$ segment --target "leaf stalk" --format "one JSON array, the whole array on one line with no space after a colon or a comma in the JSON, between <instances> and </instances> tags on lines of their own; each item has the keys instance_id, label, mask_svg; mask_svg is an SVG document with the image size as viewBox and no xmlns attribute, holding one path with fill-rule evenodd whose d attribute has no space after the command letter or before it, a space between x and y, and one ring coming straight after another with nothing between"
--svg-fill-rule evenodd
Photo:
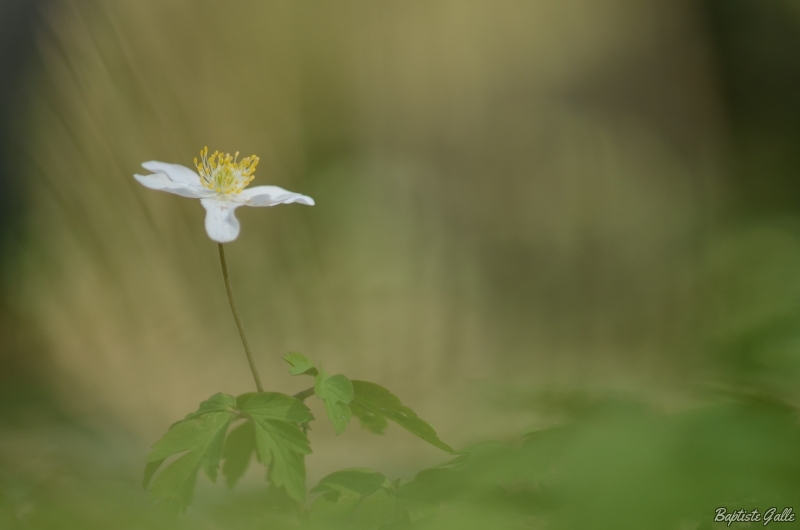
<instances>
[{"instance_id":1,"label":"leaf stalk","mask_svg":"<svg viewBox=\"0 0 800 530\"><path fill-rule=\"evenodd\" d=\"M315 389L312 385L312 387L294 394L293 397L301 401L303 401L315 393Z\"/></svg>"}]
</instances>

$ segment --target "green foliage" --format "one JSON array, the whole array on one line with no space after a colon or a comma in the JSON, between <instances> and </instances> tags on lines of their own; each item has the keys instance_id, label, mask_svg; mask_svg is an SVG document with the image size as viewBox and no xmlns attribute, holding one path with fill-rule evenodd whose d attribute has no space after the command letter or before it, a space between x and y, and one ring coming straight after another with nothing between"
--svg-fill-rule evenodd
<instances>
[{"instance_id":1,"label":"green foliage","mask_svg":"<svg viewBox=\"0 0 800 530\"><path fill-rule=\"evenodd\" d=\"M235 398L221 394L217 394L201 404L197 412L188 415L185 419L173 424L164 436L154 444L148 456L144 482L145 488L165 459L180 453L185 453L170 463L154 479L150 490L153 497L176 511L183 511L191 501L198 472L202 467L212 481L216 479L216 471L221 457L223 440L228 427L235 416Z\"/></svg>"},{"instance_id":2,"label":"green foliage","mask_svg":"<svg viewBox=\"0 0 800 530\"><path fill-rule=\"evenodd\" d=\"M275 486L283 486L293 499L300 500L305 499L305 474L304 455L311 453L308 439L297 424L310 421L315 418L304 404L293 397L278 393L266 392L255 395L245 403L243 411L254 423L257 455L262 464L269 468L269 479Z\"/></svg>"},{"instance_id":3,"label":"green foliage","mask_svg":"<svg viewBox=\"0 0 800 530\"><path fill-rule=\"evenodd\" d=\"M357 417L362 427L376 434L383 434L388 426L388 422L384 416L379 413L374 412L370 409L363 406L358 402L353 402L350 406L353 415Z\"/></svg>"},{"instance_id":4,"label":"green foliage","mask_svg":"<svg viewBox=\"0 0 800 530\"><path fill-rule=\"evenodd\" d=\"M385 476L380 473L370 469L362 468L352 468L332 473L320 480L319 484L310 491L313 493L324 493L337 492L345 490L350 490L362 496L369 495L388 482Z\"/></svg>"},{"instance_id":5,"label":"green foliage","mask_svg":"<svg viewBox=\"0 0 800 530\"><path fill-rule=\"evenodd\" d=\"M306 494L304 457L312 452L304 428L315 418L299 398L275 392L249 392L236 397L219 393L200 404L199 409L172 425L165 435L154 444L146 460L143 485L159 503L176 512L183 512L192 500L198 473L202 469L212 482L216 481L221 464L226 483L231 489L245 473L254 455L267 470L267 478L273 487L280 488L294 501L304 501ZM426 441L450 453L452 448L440 440L434 430L388 390L376 384L362 381L352 381L342 374L329 376L300 353L290 353L283 358L290 364L291 375L307 375L315 378L314 387L297 395L308 396L312 391L324 402L327 415L338 434L344 430L352 415L356 415L363 425L374 432L383 433L389 419ZM366 521L382 520L383 514L396 518L399 508L418 501L409 497L399 505L395 490L382 475L362 470L350 470L326 477L314 491L324 493L315 503L315 512L326 513L331 511Z\"/></svg>"},{"instance_id":6,"label":"green foliage","mask_svg":"<svg viewBox=\"0 0 800 530\"><path fill-rule=\"evenodd\" d=\"M255 440L255 428L253 422L244 422L230 431L226 440L223 452L224 463L222 468L222 472L225 477L227 485L232 488L244 474L256 449Z\"/></svg>"},{"instance_id":7,"label":"green foliage","mask_svg":"<svg viewBox=\"0 0 800 530\"><path fill-rule=\"evenodd\" d=\"M571 421L560 426L531 433L515 443L485 442L466 448L446 464L419 472L414 480L397 486L397 498L410 498L440 506L437 518L423 528L547 528L592 529L596 528L637 529L711 528L716 508L723 506L730 511L759 508L762 513L771 507L792 506L800 483L800 426L797 421L797 409L780 404L745 398L675 414L665 414L631 400L602 400ZM794 529L800 525L797 521L781 526Z\"/></svg>"},{"instance_id":8,"label":"green foliage","mask_svg":"<svg viewBox=\"0 0 800 530\"><path fill-rule=\"evenodd\" d=\"M149 484L152 497L173 511L183 512L191 501L198 473L201 468L212 481L216 481L220 462L224 457L223 473L229 486L233 486L244 473L254 451L269 470L269 479L274 485L284 487L292 498L303 500L305 493L305 478L304 455L311 453L307 439L297 424L313 420L313 415L299 400L283 394L275 393L244 394L238 398L220 393L203 402L197 410L171 426L165 435L154 444L147 458L143 484L146 489ZM244 419L245 423L236 427L228 435L228 428L236 419ZM156 475L164 461L174 459Z\"/></svg>"},{"instance_id":9,"label":"green foliage","mask_svg":"<svg viewBox=\"0 0 800 530\"><path fill-rule=\"evenodd\" d=\"M308 375L315 376L314 393L325 402L326 412L338 435L342 432L353 415L357 417L363 427L377 434L383 434L388 424L387 419L391 420L415 435L437 447L448 452L453 452L452 448L440 439L431 425L419 418L413 410L402 404L399 398L380 385L364 381L351 380L341 374L329 376L322 370L318 369L302 354L294 352L283 357L291 366L289 371L293 375Z\"/></svg>"},{"instance_id":10,"label":"green foliage","mask_svg":"<svg viewBox=\"0 0 800 530\"><path fill-rule=\"evenodd\" d=\"M383 387L374 383L363 381L353 380L354 397L351 406L352 411L365 427L374 432L382 432L386 424L385 419L391 420L422 439L443 450L452 453L453 449L447 444L440 440L434 429L427 423L418 417L414 411L402 404L399 398Z\"/></svg>"},{"instance_id":11,"label":"green foliage","mask_svg":"<svg viewBox=\"0 0 800 530\"><path fill-rule=\"evenodd\" d=\"M723 505L728 511L779 508L793 506L800 483L800 431L796 408L745 396L722 403L668 415L634 401L607 399L595 403L566 424L531 433L513 442L484 442L465 448L445 464L420 471L411 481L390 481L375 471L361 469L345 470L326 476L311 492L320 494L311 505L311 520L322 528L375 529L519 529L523 528L586 529L602 528L637 529L711 528L716 509ZM797 528L800 522L781 522L781 528Z\"/></svg>"},{"instance_id":12,"label":"green foliage","mask_svg":"<svg viewBox=\"0 0 800 530\"><path fill-rule=\"evenodd\" d=\"M317 374L314 389L316 395L324 401L327 414L333 425L337 434L340 434L345 428L351 417L351 410L348 404L352 401L354 394L354 390L351 381L345 376L340 374L329 377L323 370Z\"/></svg>"},{"instance_id":13,"label":"green foliage","mask_svg":"<svg viewBox=\"0 0 800 530\"><path fill-rule=\"evenodd\" d=\"M102 447L103 441L79 429L68 431L70 439L83 437L80 445L66 444L57 452L42 452L36 465L14 453L0 452L0 528L37 530L100 529L243 530L293 528L297 530L454 530L515 529L594 530L598 528L672 530L679 528L707 529L726 526L712 523L716 507L726 507L728 511L795 507L800 489L800 427L797 407L761 396L727 394L707 403L697 403L669 413L634 400L594 399L559 425L504 442L485 442L466 447L439 465L399 480L369 469L347 469L327 475L311 491L309 502L298 503L284 488L269 484L228 492L198 489L190 518L168 519L119 468L109 471L108 462L120 447ZM201 469L197 432L179 422L158 448L194 447L152 462L148 468L175 465L176 471L160 480L163 493L172 498L172 509L190 484L184 479ZM237 405L237 418L230 423L221 458L221 474L227 478L237 473L225 471L243 453L251 462L255 449L255 425ZM251 394L239 400L267 418L288 417L302 422L310 416L285 396ZM204 414L188 416L190 425L207 415L227 412L214 405ZM769 524L769 528L798 528L800 521ZM185 429L191 433L183 444L175 435ZM42 448L56 443L50 438ZM159 505L170 505L163 496Z\"/></svg>"},{"instance_id":14,"label":"green foliage","mask_svg":"<svg viewBox=\"0 0 800 530\"><path fill-rule=\"evenodd\" d=\"M292 376L300 375L305 375L316 376L318 372L316 367L304 356L297 352L292 352L283 357L284 360L291 365L289 371Z\"/></svg>"},{"instance_id":15,"label":"green foliage","mask_svg":"<svg viewBox=\"0 0 800 530\"><path fill-rule=\"evenodd\" d=\"M371 529L384 528L388 525L400 525L404 527L411 522L435 515L437 507L406 496L400 496L396 487L380 473L369 469L355 468L335 472L322 479L311 493L322 493L313 503L310 510L311 522L337 523L347 528Z\"/></svg>"}]
</instances>

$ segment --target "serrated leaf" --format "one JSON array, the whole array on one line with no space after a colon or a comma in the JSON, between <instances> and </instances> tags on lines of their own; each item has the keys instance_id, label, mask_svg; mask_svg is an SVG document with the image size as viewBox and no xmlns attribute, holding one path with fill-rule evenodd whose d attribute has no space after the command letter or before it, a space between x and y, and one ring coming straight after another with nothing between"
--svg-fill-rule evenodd
<instances>
[{"instance_id":1,"label":"serrated leaf","mask_svg":"<svg viewBox=\"0 0 800 530\"><path fill-rule=\"evenodd\" d=\"M318 484L310 491L313 493L322 493L347 489L355 492L362 496L369 495L381 487L386 481L386 477L380 473L371 469L365 468L351 468L332 473L321 479Z\"/></svg>"},{"instance_id":2,"label":"serrated leaf","mask_svg":"<svg viewBox=\"0 0 800 530\"><path fill-rule=\"evenodd\" d=\"M231 412L237 407L236 399L229 395L221 393L217 393L207 400L202 401L197 411L189 414L183 419L190 419L211 412L222 412L226 411Z\"/></svg>"},{"instance_id":3,"label":"serrated leaf","mask_svg":"<svg viewBox=\"0 0 800 530\"><path fill-rule=\"evenodd\" d=\"M252 416L257 416L263 419L278 420L296 423L312 421L315 418L308 408L299 400L291 396L285 394L273 392L263 392L252 396L245 404L242 410L246 413Z\"/></svg>"},{"instance_id":4,"label":"serrated leaf","mask_svg":"<svg viewBox=\"0 0 800 530\"><path fill-rule=\"evenodd\" d=\"M146 490L153 476L164 461L166 459L161 459L146 463L143 480L142 483L142 487Z\"/></svg>"},{"instance_id":5,"label":"serrated leaf","mask_svg":"<svg viewBox=\"0 0 800 530\"><path fill-rule=\"evenodd\" d=\"M202 415L183 420L173 424L164 436L153 444L151 451L147 457L146 462L153 462L187 450L206 449L211 445L219 431L227 426L234 416L234 412L209 412Z\"/></svg>"},{"instance_id":6,"label":"serrated leaf","mask_svg":"<svg viewBox=\"0 0 800 530\"><path fill-rule=\"evenodd\" d=\"M202 462L203 454L199 451L190 451L165 467L156 477L152 484L151 495L156 500L178 512L183 512L191 501L199 469Z\"/></svg>"},{"instance_id":7,"label":"serrated leaf","mask_svg":"<svg viewBox=\"0 0 800 530\"><path fill-rule=\"evenodd\" d=\"M205 473L212 482L216 482L219 465L223 450L223 446L228 427L234 416L231 416L224 428L220 428L216 435L212 440L205 452L205 456L202 462L202 468Z\"/></svg>"},{"instance_id":8,"label":"serrated leaf","mask_svg":"<svg viewBox=\"0 0 800 530\"><path fill-rule=\"evenodd\" d=\"M323 371L316 376L315 391L316 395L324 400L336 400L347 404L351 402L354 395L354 391L352 383L346 376L339 374L329 377Z\"/></svg>"},{"instance_id":9,"label":"serrated leaf","mask_svg":"<svg viewBox=\"0 0 800 530\"><path fill-rule=\"evenodd\" d=\"M352 415L350 408L347 404L352 401L354 393L352 383L346 376L339 374L329 377L323 370L317 374L314 390L317 396L324 400L327 414L333 425L337 434L339 434L344 430Z\"/></svg>"},{"instance_id":10,"label":"serrated leaf","mask_svg":"<svg viewBox=\"0 0 800 530\"><path fill-rule=\"evenodd\" d=\"M334 427L335 431L337 435L344 431L351 418L352 414L349 406L345 403L338 401L332 401L326 400L325 405L326 413Z\"/></svg>"},{"instance_id":11,"label":"serrated leaf","mask_svg":"<svg viewBox=\"0 0 800 530\"><path fill-rule=\"evenodd\" d=\"M294 376L306 374L304 375L316 376L318 372L317 368L304 356L297 352L291 352L282 358L290 365L289 373Z\"/></svg>"},{"instance_id":12,"label":"serrated leaf","mask_svg":"<svg viewBox=\"0 0 800 530\"><path fill-rule=\"evenodd\" d=\"M383 434L388 426L387 420L381 415L366 408L355 401L352 401L349 406L353 416L357 417L362 427L376 434Z\"/></svg>"},{"instance_id":13,"label":"serrated leaf","mask_svg":"<svg viewBox=\"0 0 800 530\"><path fill-rule=\"evenodd\" d=\"M147 458L143 482L145 488L167 457L181 453L185 453L165 467L152 481L151 494L154 498L178 511L183 511L191 500L198 472L202 467L211 479L215 480L225 434L236 413L234 397L222 394L218 394L200 404L199 411L188 415L185 419L172 425L164 436L154 444Z\"/></svg>"},{"instance_id":14,"label":"serrated leaf","mask_svg":"<svg viewBox=\"0 0 800 530\"><path fill-rule=\"evenodd\" d=\"M453 449L448 445L440 440L434 429L427 423L418 417L414 411L405 405L393 394L382 386L370 382L353 380L354 396L351 405L352 412L364 423L375 425L374 415L378 415L393 421L413 434L441 449L452 453ZM362 419L361 415L365 410L371 413Z\"/></svg>"},{"instance_id":15,"label":"serrated leaf","mask_svg":"<svg viewBox=\"0 0 800 530\"><path fill-rule=\"evenodd\" d=\"M238 481L242 477L248 466L252 455L256 449L255 432L253 422L247 421L230 431L225 442L223 453L224 462L222 468L222 472L226 479L227 485L232 488Z\"/></svg>"},{"instance_id":16,"label":"serrated leaf","mask_svg":"<svg viewBox=\"0 0 800 530\"><path fill-rule=\"evenodd\" d=\"M269 470L269 479L274 485L284 487L289 496L301 502L305 497L305 474L304 455L312 453L307 438L297 425L282 421L254 418L257 452L261 461Z\"/></svg>"},{"instance_id":17,"label":"serrated leaf","mask_svg":"<svg viewBox=\"0 0 800 530\"><path fill-rule=\"evenodd\" d=\"M245 405L244 412L254 421L256 448L260 460L269 470L269 480L276 486L282 486L292 499L303 500L305 496L305 476L304 455L312 453L308 440L297 424L313 420L313 416L308 408L300 401L290 396L277 393L260 393L250 399Z\"/></svg>"}]
</instances>

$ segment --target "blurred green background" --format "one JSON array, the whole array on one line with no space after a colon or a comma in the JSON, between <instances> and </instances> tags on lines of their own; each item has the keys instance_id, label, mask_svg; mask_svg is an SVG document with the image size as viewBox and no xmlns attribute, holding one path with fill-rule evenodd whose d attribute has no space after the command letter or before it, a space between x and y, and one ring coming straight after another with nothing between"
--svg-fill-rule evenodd
<instances>
[{"instance_id":1,"label":"blurred green background","mask_svg":"<svg viewBox=\"0 0 800 530\"><path fill-rule=\"evenodd\" d=\"M510 441L535 429L567 428L569 442L555 443L531 469L556 468L531 496L550 499L523 528L711 528L716 506L766 509L800 502L800 3L794 0L424 1L71 1L2 1L1 99L0 197L0 528L271 528L259 512L265 487L259 470L233 494L201 477L196 505L179 522L163 522L137 484L147 448L168 426L217 390L237 395L253 387L225 295L214 245L203 229L204 211L196 201L145 189L131 177L147 159L189 165L201 147L261 157L254 185L273 184L314 197L317 206L238 210L242 236L226 248L233 285L266 388L287 393L303 390L280 357L299 350L330 372L378 382L395 392L456 448L488 440ZM310 433L309 486L331 471L354 466L375 468L391 477L407 477L448 457L395 427L379 439L354 425L339 437L321 420ZM455 509L451 527L494 527ZM633 505L642 511L621 519L619 507Z\"/></svg>"}]
</instances>

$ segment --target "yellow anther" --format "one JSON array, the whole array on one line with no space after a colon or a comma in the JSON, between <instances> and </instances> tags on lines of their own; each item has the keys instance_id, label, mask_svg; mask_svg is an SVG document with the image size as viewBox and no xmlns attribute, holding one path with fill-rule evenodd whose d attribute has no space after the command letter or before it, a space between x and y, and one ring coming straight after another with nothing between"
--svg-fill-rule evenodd
<instances>
[{"instance_id":1,"label":"yellow anther","mask_svg":"<svg viewBox=\"0 0 800 530\"><path fill-rule=\"evenodd\" d=\"M254 155L237 162L239 151L233 157L228 153L215 152L208 156L208 148L204 147L200 152L200 161L196 157L194 161L204 186L221 194L239 194L254 178L253 174L259 159Z\"/></svg>"}]
</instances>

